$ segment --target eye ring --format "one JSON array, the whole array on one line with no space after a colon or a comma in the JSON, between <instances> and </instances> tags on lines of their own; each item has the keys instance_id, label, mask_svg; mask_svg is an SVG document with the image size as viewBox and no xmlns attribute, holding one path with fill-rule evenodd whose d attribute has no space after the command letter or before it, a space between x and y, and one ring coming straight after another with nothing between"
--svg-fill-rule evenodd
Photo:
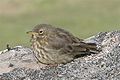
<instances>
[{"instance_id":1,"label":"eye ring","mask_svg":"<svg viewBox=\"0 0 120 80\"><path fill-rule=\"evenodd\" d=\"M39 34L43 34L43 30L39 30Z\"/></svg>"}]
</instances>

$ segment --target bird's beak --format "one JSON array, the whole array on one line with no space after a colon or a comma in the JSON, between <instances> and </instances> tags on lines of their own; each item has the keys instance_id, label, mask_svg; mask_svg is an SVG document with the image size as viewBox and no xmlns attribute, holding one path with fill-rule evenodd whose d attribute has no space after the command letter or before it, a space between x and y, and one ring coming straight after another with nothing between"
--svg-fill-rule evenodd
<instances>
[{"instance_id":1,"label":"bird's beak","mask_svg":"<svg viewBox=\"0 0 120 80\"><path fill-rule=\"evenodd\" d=\"M33 35L38 34L38 33L33 31L29 31L25 33L28 33L26 34Z\"/></svg>"}]
</instances>

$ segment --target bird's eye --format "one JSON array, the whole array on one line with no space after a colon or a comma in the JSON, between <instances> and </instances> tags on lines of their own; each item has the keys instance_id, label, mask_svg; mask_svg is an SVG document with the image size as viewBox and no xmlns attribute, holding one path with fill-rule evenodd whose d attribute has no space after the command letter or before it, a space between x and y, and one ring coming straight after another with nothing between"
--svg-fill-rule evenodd
<instances>
[{"instance_id":1,"label":"bird's eye","mask_svg":"<svg viewBox=\"0 0 120 80\"><path fill-rule=\"evenodd\" d=\"M43 30L41 30L40 29L39 34L43 34Z\"/></svg>"}]
</instances>

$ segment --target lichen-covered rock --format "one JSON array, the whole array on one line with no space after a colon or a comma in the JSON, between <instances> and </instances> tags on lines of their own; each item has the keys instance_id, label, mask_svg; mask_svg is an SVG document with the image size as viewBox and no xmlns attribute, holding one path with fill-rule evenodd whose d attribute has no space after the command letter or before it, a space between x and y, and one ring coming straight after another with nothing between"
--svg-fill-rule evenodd
<instances>
[{"instance_id":1,"label":"lichen-covered rock","mask_svg":"<svg viewBox=\"0 0 120 80\"><path fill-rule=\"evenodd\" d=\"M98 44L98 48L100 47L102 51L98 54L94 54L86 56L76 59L73 61L64 65L63 64L56 66L58 67L53 67L39 68L39 67L35 61L33 56L32 54L32 50L28 48L20 47L16 50L17 49L10 51L6 52L0 55L0 68L3 69L5 68L9 69L10 67L10 70L8 71L1 72L3 70L0 70L1 76L0 77L1 78L0 80L120 80L120 31L113 31L111 32L106 32L97 34L97 35L87 39L85 39L85 42L94 42ZM24 64L29 64L29 66L27 65Z\"/></svg>"}]
</instances>

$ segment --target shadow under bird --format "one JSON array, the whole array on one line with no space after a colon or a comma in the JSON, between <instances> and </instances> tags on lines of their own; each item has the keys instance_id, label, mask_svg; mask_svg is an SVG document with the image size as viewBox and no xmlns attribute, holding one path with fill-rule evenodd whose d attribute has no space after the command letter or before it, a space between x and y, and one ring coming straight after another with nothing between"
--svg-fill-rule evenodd
<instances>
[{"instance_id":1,"label":"shadow under bird","mask_svg":"<svg viewBox=\"0 0 120 80\"><path fill-rule=\"evenodd\" d=\"M60 28L57 28L49 24L39 24L35 26L32 31L27 32L27 34L30 34L31 35L31 39L30 41L32 44L31 45L34 52L35 53L33 53L36 58L38 62L49 65L64 64L69 62L75 59L76 58L80 57L84 55L94 54L99 52L98 48L97 50L97 45L94 43L87 43L83 42L83 40L76 37L72 35L72 34L65 30Z\"/></svg>"}]
</instances>

